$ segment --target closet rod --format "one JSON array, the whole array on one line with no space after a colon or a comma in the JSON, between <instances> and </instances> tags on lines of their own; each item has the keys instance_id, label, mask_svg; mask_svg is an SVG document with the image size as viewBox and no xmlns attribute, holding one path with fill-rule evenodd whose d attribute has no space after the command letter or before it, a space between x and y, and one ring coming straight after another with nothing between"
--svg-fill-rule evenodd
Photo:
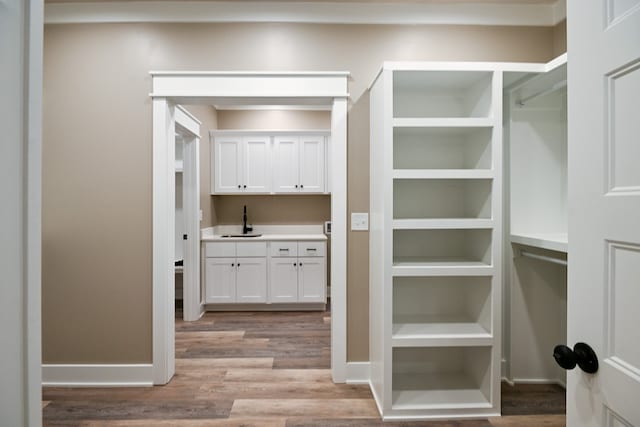
<instances>
[{"instance_id":1,"label":"closet rod","mask_svg":"<svg viewBox=\"0 0 640 427\"><path fill-rule=\"evenodd\" d=\"M520 254L521 256L553 263L565 266L567 266L567 260L560 259L547 256L543 255L536 254L529 252L520 250Z\"/></svg>"},{"instance_id":2,"label":"closet rod","mask_svg":"<svg viewBox=\"0 0 640 427\"><path fill-rule=\"evenodd\" d=\"M558 82L551 87L547 89L540 91L521 99L516 102L516 105L523 106L529 101L544 95L554 92L563 88L567 87L567 80L563 80Z\"/></svg>"}]
</instances>

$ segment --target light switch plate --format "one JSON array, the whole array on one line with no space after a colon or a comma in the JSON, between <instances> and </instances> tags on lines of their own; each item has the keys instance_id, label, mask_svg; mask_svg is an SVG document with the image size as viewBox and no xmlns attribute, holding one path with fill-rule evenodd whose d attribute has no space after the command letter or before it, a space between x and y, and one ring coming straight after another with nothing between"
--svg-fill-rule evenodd
<instances>
[{"instance_id":1,"label":"light switch plate","mask_svg":"<svg viewBox=\"0 0 640 427\"><path fill-rule=\"evenodd\" d=\"M351 231L367 231L369 228L369 213L351 213Z\"/></svg>"}]
</instances>

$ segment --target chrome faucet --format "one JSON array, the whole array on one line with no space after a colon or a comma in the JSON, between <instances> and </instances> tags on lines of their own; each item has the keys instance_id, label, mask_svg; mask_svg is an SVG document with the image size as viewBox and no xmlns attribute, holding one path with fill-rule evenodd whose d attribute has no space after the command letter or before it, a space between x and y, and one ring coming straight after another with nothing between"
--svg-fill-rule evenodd
<instances>
[{"instance_id":1,"label":"chrome faucet","mask_svg":"<svg viewBox=\"0 0 640 427\"><path fill-rule=\"evenodd\" d=\"M247 234L249 232L253 231L253 227L248 227L247 224L247 209L246 205L244 205L243 216L243 234Z\"/></svg>"}]
</instances>

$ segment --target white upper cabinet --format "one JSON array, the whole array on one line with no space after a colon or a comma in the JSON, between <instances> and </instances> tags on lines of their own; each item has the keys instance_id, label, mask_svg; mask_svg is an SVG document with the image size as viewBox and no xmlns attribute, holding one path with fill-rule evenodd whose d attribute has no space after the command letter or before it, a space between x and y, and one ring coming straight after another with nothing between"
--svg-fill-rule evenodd
<instances>
[{"instance_id":1,"label":"white upper cabinet","mask_svg":"<svg viewBox=\"0 0 640 427\"><path fill-rule=\"evenodd\" d=\"M270 184L271 170L270 163L270 157L271 153L270 146L270 138L267 136L252 136L243 138L243 146L244 150L243 163L243 192L254 193L267 193L271 191Z\"/></svg>"},{"instance_id":2,"label":"white upper cabinet","mask_svg":"<svg viewBox=\"0 0 640 427\"><path fill-rule=\"evenodd\" d=\"M212 177L213 177L213 187L216 193L225 193L241 191L241 161L242 141L241 137L223 137L215 139L213 154L212 165L214 165Z\"/></svg>"},{"instance_id":3,"label":"white upper cabinet","mask_svg":"<svg viewBox=\"0 0 640 427\"><path fill-rule=\"evenodd\" d=\"M270 159L270 136L223 136L215 138L212 162L213 169L212 173L214 193L267 193L271 192L270 183L271 170Z\"/></svg>"},{"instance_id":4,"label":"white upper cabinet","mask_svg":"<svg viewBox=\"0 0 640 427\"><path fill-rule=\"evenodd\" d=\"M328 131L284 131L257 133L249 131L212 131L214 149L212 151L212 194L230 194L247 193L252 194L327 193L327 139Z\"/></svg>"},{"instance_id":5,"label":"white upper cabinet","mask_svg":"<svg viewBox=\"0 0 640 427\"><path fill-rule=\"evenodd\" d=\"M311 193L319 193L325 191L325 160L324 137L318 136L302 136L299 140L299 178L300 192Z\"/></svg>"},{"instance_id":6,"label":"white upper cabinet","mask_svg":"<svg viewBox=\"0 0 640 427\"><path fill-rule=\"evenodd\" d=\"M274 139L274 157L273 170L274 192L279 193L286 193L299 192L299 136L276 136Z\"/></svg>"}]
</instances>

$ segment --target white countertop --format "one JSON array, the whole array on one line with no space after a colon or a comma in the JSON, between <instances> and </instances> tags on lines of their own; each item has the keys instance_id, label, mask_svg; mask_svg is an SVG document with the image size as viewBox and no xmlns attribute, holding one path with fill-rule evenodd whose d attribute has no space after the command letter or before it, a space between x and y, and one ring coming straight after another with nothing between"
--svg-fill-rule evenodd
<instances>
[{"instance_id":1,"label":"white countertop","mask_svg":"<svg viewBox=\"0 0 640 427\"><path fill-rule=\"evenodd\" d=\"M255 225L249 234L261 234L257 237L221 237L224 235L229 235L242 234L242 225L223 225L202 229L201 232L201 241L206 242L243 242L266 241L291 241L295 240L314 241L326 241L327 237L323 232L323 225Z\"/></svg>"}]
</instances>

